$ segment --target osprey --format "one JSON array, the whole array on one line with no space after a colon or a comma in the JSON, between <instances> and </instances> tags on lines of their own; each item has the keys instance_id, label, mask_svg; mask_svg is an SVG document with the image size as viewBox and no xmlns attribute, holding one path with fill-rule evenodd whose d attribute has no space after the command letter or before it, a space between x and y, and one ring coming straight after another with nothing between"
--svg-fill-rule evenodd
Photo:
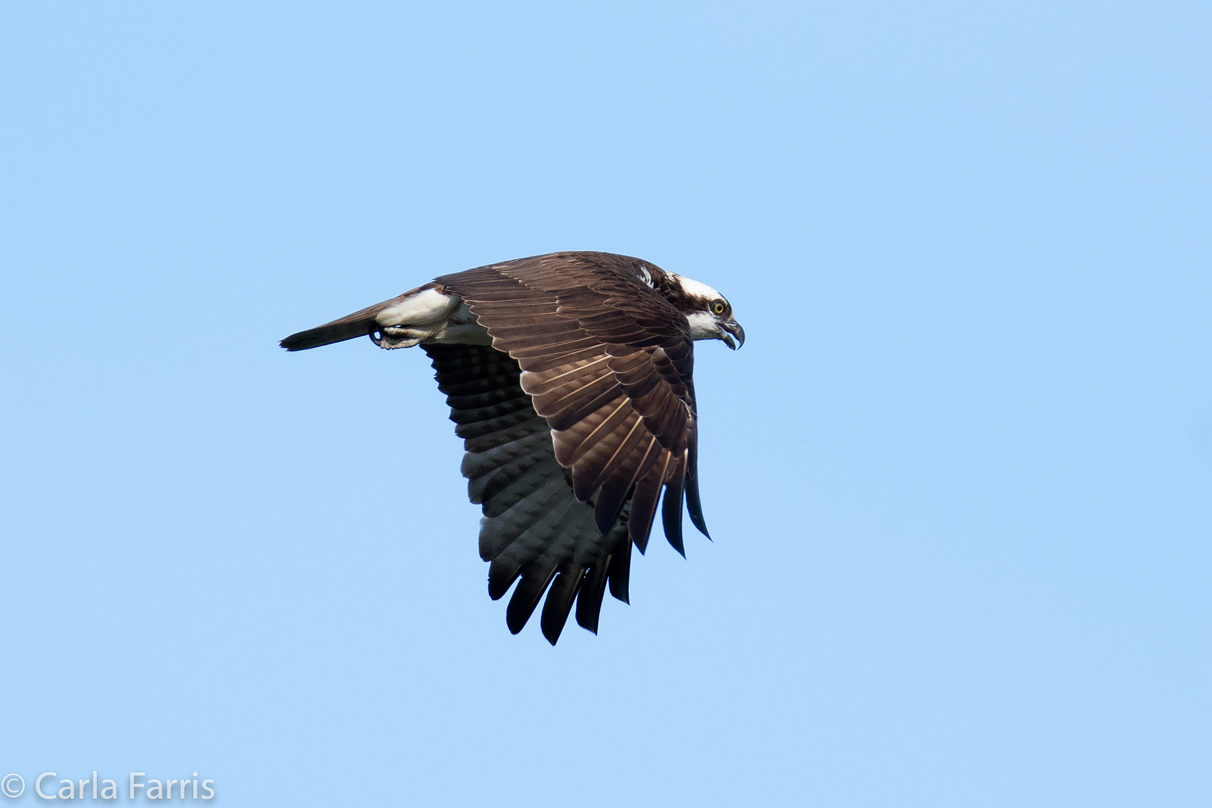
<instances>
[{"instance_id":1,"label":"osprey","mask_svg":"<svg viewBox=\"0 0 1212 808\"><path fill-rule=\"evenodd\" d=\"M596 634L604 591L627 603L631 545L644 552L663 489L662 521L667 541L684 556L681 526L683 498L695 527L708 536L697 488L697 418L692 375L694 339L719 339L735 350L745 339L728 301L713 288L634 258L598 252L562 252L495 264L439 277L433 282L327 324L289 336L279 344L291 352L368 335L381 349L421 346L429 356L465 449L462 465L471 501L483 507L478 549L489 566L489 597L499 599L518 581L505 613L510 632L520 632L547 591L540 623L546 640L555 645L575 601L577 623Z\"/></svg>"}]
</instances>

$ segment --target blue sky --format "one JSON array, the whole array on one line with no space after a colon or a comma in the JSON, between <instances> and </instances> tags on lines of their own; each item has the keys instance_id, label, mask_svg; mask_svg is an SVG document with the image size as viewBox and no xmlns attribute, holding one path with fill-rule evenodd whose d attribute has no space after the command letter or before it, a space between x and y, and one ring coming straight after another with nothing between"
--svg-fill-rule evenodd
<instances>
[{"instance_id":1,"label":"blue sky","mask_svg":"<svg viewBox=\"0 0 1212 808\"><path fill-rule=\"evenodd\" d=\"M473 805L1187 806L1212 801L1212 548L1212 57L1212 13L1204 3L397 4L363 3L7 3L0 11L0 307L3 325L0 470L1 775L210 777L223 805ZM632 569L632 605L606 602L598 638L571 625L553 650L533 625L514 638L487 592L453 429L422 353L378 351L366 340L288 356L276 340L456 270L566 248L634 254L722 289L748 332L744 351L698 345L703 500L715 542L688 533L686 561L657 537Z\"/></svg>"}]
</instances>

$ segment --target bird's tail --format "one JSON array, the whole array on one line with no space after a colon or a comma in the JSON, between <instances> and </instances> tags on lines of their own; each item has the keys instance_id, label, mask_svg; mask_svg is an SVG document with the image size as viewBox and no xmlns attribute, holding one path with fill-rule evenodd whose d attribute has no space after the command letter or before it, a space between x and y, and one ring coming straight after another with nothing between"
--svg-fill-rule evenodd
<instances>
[{"instance_id":1,"label":"bird's tail","mask_svg":"<svg viewBox=\"0 0 1212 808\"><path fill-rule=\"evenodd\" d=\"M289 351L300 351L368 335L378 330L380 326L376 318L382 311L397 303L411 292L372 306L320 326L290 335L280 342L281 347Z\"/></svg>"}]
</instances>

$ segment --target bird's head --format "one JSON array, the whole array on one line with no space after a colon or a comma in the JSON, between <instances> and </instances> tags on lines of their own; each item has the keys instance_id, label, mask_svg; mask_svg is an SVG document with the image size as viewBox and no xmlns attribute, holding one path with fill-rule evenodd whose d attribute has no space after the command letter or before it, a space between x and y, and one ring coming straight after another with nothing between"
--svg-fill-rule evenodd
<instances>
[{"instance_id":1,"label":"bird's head","mask_svg":"<svg viewBox=\"0 0 1212 808\"><path fill-rule=\"evenodd\" d=\"M745 331L734 317L731 305L721 293L703 283L675 274L669 273L670 284L661 292L688 318L692 339L720 339L734 350L743 345L745 340Z\"/></svg>"}]
</instances>

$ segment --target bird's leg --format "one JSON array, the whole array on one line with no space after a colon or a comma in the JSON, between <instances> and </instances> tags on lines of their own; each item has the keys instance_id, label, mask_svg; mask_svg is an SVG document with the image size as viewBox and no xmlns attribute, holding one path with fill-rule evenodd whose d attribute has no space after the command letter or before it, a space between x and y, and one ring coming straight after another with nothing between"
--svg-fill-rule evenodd
<instances>
[{"instance_id":1,"label":"bird's leg","mask_svg":"<svg viewBox=\"0 0 1212 808\"><path fill-rule=\"evenodd\" d=\"M449 294L435 284L405 295L385 306L374 318L375 327L370 334L371 338L379 347L387 349L407 348L438 337L445 329L450 319L462 302L457 296Z\"/></svg>"},{"instance_id":2,"label":"bird's leg","mask_svg":"<svg viewBox=\"0 0 1212 808\"><path fill-rule=\"evenodd\" d=\"M372 331L370 337L377 346L386 349L392 349L412 347L424 341L431 333L427 330L423 330L402 326L386 326Z\"/></svg>"}]
</instances>

